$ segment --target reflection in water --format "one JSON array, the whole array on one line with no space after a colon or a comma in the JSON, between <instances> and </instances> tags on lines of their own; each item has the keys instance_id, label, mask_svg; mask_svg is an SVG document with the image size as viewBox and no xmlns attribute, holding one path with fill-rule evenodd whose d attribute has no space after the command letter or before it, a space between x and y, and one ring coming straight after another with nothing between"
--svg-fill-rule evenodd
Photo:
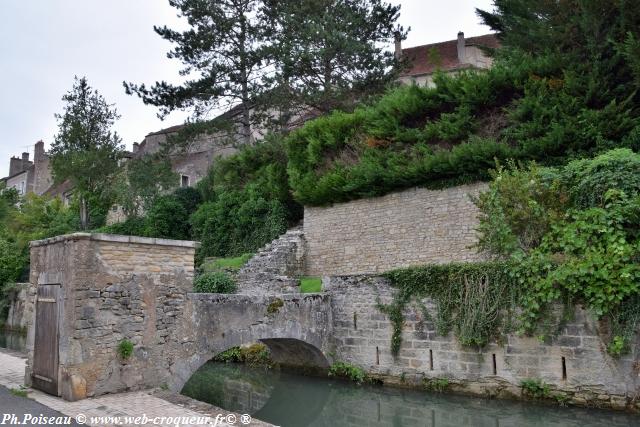
<instances>
[{"instance_id":1,"label":"reflection in water","mask_svg":"<svg viewBox=\"0 0 640 427\"><path fill-rule=\"evenodd\" d=\"M0 348L5 348L17 351L24 352L26 347L26 336L24 333L6 330L0 329Z\"/></svg>"},{"instance_id":2,"label":"reflection in water","mask_svg":"<svg viewBox=\"0 0 640 427\"><path fill-rule=\"evenodd\" d=\"M384 426L405 427L413 426L440 427L468 426L493 427L526 427L533 426L592 427L605 425L611 427L640 425L640 417L623 413L576 408L565 408L517 402L481 399L379 387L359 387L350 383L322 378L314 378L233 364L224 364L209 362L194 374L181 392L186 395L238 413L248 413L256 418L284 427Z\"/></svg>"}]
</instances>

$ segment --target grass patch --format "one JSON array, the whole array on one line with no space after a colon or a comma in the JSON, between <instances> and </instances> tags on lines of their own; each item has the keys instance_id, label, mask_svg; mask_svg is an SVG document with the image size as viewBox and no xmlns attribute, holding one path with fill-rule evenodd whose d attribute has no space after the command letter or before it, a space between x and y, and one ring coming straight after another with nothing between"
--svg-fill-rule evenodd
<instances>
[{"instance_id":1,"label":"grass patch","mask_svg":"<svg viewBox=\"0 0 640 427\"><path fill-rule=\"evenodd\" d=\"M28 393L27 390L23 389L11 388L10 391L12 395L20 397L24 397L26 398Z\"/></svg>"},{"instance_id":2,"label":"grass patch","mask_svg":"<svg viewBox=\"0 0 640 427\"><path fill-rule=\"evenodd\" d=\"M245 253L237 257L223 258L217 258L204 262L202 266L204 272L208 272L224 270L239 270L248 260L252 258L254 254L249 253Z\"/></svg>"},{"instance_id":3,"label":"grass patch","mask_svg":"<svg viewBox=\"0 0 640 427\"><path fill-rule=\"evenodd\" d=\"M300 279L300 289L302 293L310 293L321 292L322 288L322 281L320 277L304 277Z\"/></svg>"}]
</instances>

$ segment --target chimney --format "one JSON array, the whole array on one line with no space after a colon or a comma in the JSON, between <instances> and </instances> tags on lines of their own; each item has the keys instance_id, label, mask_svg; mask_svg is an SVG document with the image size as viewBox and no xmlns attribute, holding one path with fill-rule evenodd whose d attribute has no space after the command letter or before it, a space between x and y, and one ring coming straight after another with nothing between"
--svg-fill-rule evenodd
<instances>
[{"instance_id":1,"label":"chimney","mask_svg":"<svg viewBox=\"0 0 640 427\"><path fill-rule=\"evenodd\" d=\"M135 142L133 144L132 150L133 154L134 154L138 153L139 149L139 143Z\"/></svg>"},{"instance_id":2,"label":"chimney","mask_svg":"<svg viewBox=\"0 0 640 427\"><path fill-rule=\"evenodd\" d=\"M23 152L22 155L22 170L26 170L30 165L29 157L29 153L27 152Z\"/></svg>"},{"instance_id":3,"label":"chimney","mask_svg":"<svg viewBox=\"0 0 640 427\"><path fill-rule=\"evenodd\" d=\"M395 49L394 56L395 54L395 59L399 61L402 57L402 46L401 33L397 31L397 32L394 33Z\"/></svg>"},{"instance_id":4,"label":"chimney","mask_svg":"<svg viewBox=\"0 0 640 427\"><path fill-rule=\"evenodd\" d=\"M37 162L45 160L44 142L41 140L35 144L34 155L34 161Z\"/></svg>"},{"instance_id":5,"label":"chimney","mask_svg":"<svg viewBox=\"0 0 640 427\"><path fill-rule=\"evenodd\" d=\"M465 63L465 39L464 34L461 30L457 35L457 49L458 59L460 63Z\"/></svg>"},{"instance_id":6,"label":"chimney","mask_svg":"<svg viewBox=\"0 0 640 427\"><path fill-rule=\"evenodd\" d=\"M10 158L10 163L9 176L12 176L22 171L23 170L22 159L14 156Z\"/></svg>"}]
</instances>

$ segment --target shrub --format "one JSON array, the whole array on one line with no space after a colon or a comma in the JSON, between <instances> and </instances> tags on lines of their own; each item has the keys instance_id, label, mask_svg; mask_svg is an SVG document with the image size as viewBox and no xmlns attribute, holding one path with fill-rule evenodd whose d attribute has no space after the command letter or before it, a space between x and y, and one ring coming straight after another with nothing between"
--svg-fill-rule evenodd
<instances>
[{"instance_id":1,"label":"shrub","mask_svg":"<svg viewBox=\"0 0 640 427\"><path fill-rule=\"evenodd\" d=\"M198 254L200 258L212 256L235 256L250 252L254 252L286 231L287 227L286 211L278 200L267 200L254 192L246 191L224 192L214 201L204 203L191 217L191 221L195 236L199 236L201 244Z\"/></svg>"},{"instance_id":2,"label":"shrub","mask_svg":"<svg viewBox=\"0 0 640 427\"><path fill-rule=\"evenodd\" d=\"M198 275L194 282L194 291L200 293L234 293L237 287L236 282L227 274L223 272L209 272Z\"/></svg>"},{"instance_id":3,"label":"shrub","mask_svg":"<svg viewBox=\"0 0 640 427\"><path fill-rule=\"evenodd\" d=\"M25 256L24 256L22 251L16 246L16 244L4 238L0 237L0 289L8 283L15 282L20 276L25 266L26 262Z\"/></svg>"},{"instance_id":4,"label":"shrub","mask_svg":"<svg viewBox=\"0 0 640 427\"><path fill-rule=\"evenodd\" d=\"M136 236L145 236L145 219L138 217L131 217L122 222L116 223L106 226L100 228L94 231L101 233L114 234Z\"/></svg>"},{"instance_id":5,"label":"shrub","mask_svg":"<svg viewBox=\"0 0 640 427\"><path fill-rule=\"evenodd\" d=\"M526 396L531 397L537 399L548 398L550 395L550 386L539 379L525 379L521 381L521 388L523 392Z\"/></svg>"},{"instance_id":6,"label":"shrub","mask_svg":"<svg viewBox=\"0 0 640 427\"><path fill-rule=\"evenodd\" d=\"M495 170L491 172L492 180L487 191L479 195L474 201L480 211L478 230L480 234L478 249L503 257L522 251L527 252L539 245L544 235L549 231L550 227L564 215L568 206L568 196L559 183L559 174L555 169L541 168L532 163L526 168L517 166L514 162L508 162L506 168L498 164Z\"/></svg>"},{"instance_id":7,"label":"shrub","mask_svg":"<svg viewBox=\"0 0 640 427\"><path fill-rule=\"evenodd\" d=\"M197 208L202 202L202 196L200 192L196 189L192 187L180 187L173 192L173 196L177 202L181 204L185 210L188 216L197 210Z\"/></svg>"},{"instance_id":8,"label":"shrub","mask_svg":"<svg viewBox=\"0 0 640 427\"><path fill-rule=\"evenodd\" d=\"M190 232L187 212L184 207L175 197L169 196L164 196L157 199L145 218L144 235L150 237L156 237L183 240L190 238Z\"/></svg>"},{"instance_id":9,"label":"shrub","mask_svg":"<svg viewBox=\"0 0 640 427\"><path fill-rule=\"evenodd\" d=\"M366 373L362 368L343 362L336 362L330 366L329 371L329 376L347 379L352 381L359 385L365 382L369 381L368 375Z\"/></svg>"},{"instance_id":10,"label":"shrub","mask_svg":"<svg viewBox=\"0 0 640 427\"><path fill-rule=\"evenodd\" d=\"M605 193L611 189L618 189L623 191L629 196L639 195L640 191L640 155L628 149L614 149L592 159L583 159L570 162L563 170L563 176L564 184L569 190L574 206L580 208L603 206Z\"/></svg>"},{"instance_id":11,"label":"shrub","mask_svg":"<svg viewBox=\"0 0 640 427\"><path fill-rule=\"evenodd\" d=\"M273 314L278 313L280 309L284 306L284 304L283 300L279 298L276 298L271 301L267 307L267 313L269 314Z\"/></svg>"},{"instance_id":12,"label":"shrub","mask_svg":"<svg viewBox=\"0 0 640 427\"><path fill-rule=\"evenodd\" d=\"M245 363L251 366L265 366L269 367L273 364L268 347L261 343L254 343L248 346L238 347L233 347L220 353L213 358L214 362L231 363Z\"/></svg>"},{"instance_id":13,"label":"shrub","mask_svg":"<svg viewBox=\"0 0 640 427\"><path fill-rule=\"evenodd\" d=\"M123 339L123 340L119 342L117 350L119 356L124 360L125 360L131 357L133 353L133 350L134 346L132 342L126 339Z\"/></svg>"},{"instance_id":14,"label":"shrub","mask_svg":"<svg viewBox=\"0 0 640 427\"><path fill-rule=\"evenodd\" d=\"M450 381L446 378L424 378L422 382L423 388L427 391L442 393L448 389L450 385Z\"/></svg>"}]
</instances>

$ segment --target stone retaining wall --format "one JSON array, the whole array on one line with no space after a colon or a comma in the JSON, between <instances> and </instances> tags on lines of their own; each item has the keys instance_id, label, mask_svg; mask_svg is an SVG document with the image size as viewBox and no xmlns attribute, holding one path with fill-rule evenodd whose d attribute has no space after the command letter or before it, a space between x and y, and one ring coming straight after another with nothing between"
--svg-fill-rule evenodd
<instances>
[{"instance_id":1,"label":"stone retaining wall","mask_svg":"<svg viewBox=\"0 0 640 427\"><path fill-rule=\"evenodd\" d=\"M477 210L470 197L487 188L483 182L440 190L416 188L394 193L381 197L358 200L326 207L305 207L304 218L304 234L307 246L306 259L306 273L313 276L360 274L381 272L400 267L432 263L479 260L480 256L471 246L476 242Z\"/></svg>"},{"instance_id":2,"label":"stone retaining wall","mask_svg":"<svg viewBox=\"0 0 640 427\"><path fill-rule=\"evenodd\" d=\"M574 319L567 323L556 337L544 342L532 337L507 336L502 346L492 342L481 350L461 346L451 334L444 336L437 335L433 322L424 318L422 311L417 305L410 305L404 314L403 340L400 352L396 358L389 352L393 328L389 318L378 310L378 303L390 303L393 299L393 288L382 278L362 276L324 278L324 286L331 296L335 359L357 365L391 383L421 385L424 379L445 378L449 380L449 390L478 395L502 397L521 397L521 380L529 378L540 379L551 386L550 397L557 395L567 396L569 403L585 406L609 407L618 409L635 406L639 409L640 382L637 339L631 354L615 359L606 353L606 346L599 334L599 327L593 316L577 306ZM435 309L434 303L426 298L423 303L432 314Z\"/></svg>"}]
</instances>

